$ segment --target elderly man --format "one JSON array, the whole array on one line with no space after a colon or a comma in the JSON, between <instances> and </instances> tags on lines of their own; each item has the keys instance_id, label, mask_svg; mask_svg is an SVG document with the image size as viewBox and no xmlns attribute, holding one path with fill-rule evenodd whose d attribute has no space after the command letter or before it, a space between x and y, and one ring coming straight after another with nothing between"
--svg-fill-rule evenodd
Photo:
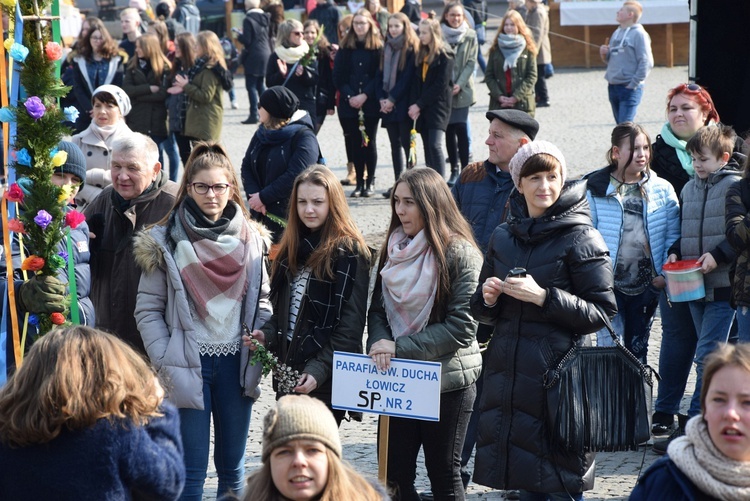
<instances>
[{"instance_id":1,"label":"elderly man","mask_svg":"<svg viewBox=\"0 0 750 501\"><path fill-rule=\"evenodd\" d=\"M172 210L179 185L168 180L168 174L162 170L158 158L158 146L148 137L137 132L117 140L112 146L111 170L112 184L94 199L84 210L91 232L91 297L96 314L96 327L113 333L145 355L145 350L134 317L135 303L141 271L137 266L132 256L132 236L142 228L158 222Z\"/></svg>"}]
</instances>

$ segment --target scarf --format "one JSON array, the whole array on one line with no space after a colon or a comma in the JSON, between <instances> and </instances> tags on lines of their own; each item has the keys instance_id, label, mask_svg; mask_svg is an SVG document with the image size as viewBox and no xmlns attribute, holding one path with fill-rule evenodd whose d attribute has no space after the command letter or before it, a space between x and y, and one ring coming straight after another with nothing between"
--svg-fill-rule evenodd
<instances>
[{"instance_id":1,"label":"scarf","mask_svg":"<svg viewBox=\"0 0 750 501\"><path fill-rule=\"evenodd\" d=\"M126 124L125 119L121 117L115 124L106 126L98 126L93 119L90 125L90 129L94 136L102 142L106 144L107 140L114 134L117 132L122 132L121 129L128 128Z\"/></svg>"},{"instance_id":2,"label":"scarf","mask_svg":"<svg viewBox=\"0 0 750 501\"><path fill-rule=\"evenodd\" d=\"M443 33L444 40L454 48L458 44L459 44L464 35L466 34L469 28L468 24L465 20L458 28L454 28L447 24L441 24L442 33Z\"/></svg>"},{"instance_id":3,"label":"scarf","mask_svg":"<svg viewBox=\"0 0 750 501\"><path fill-rule=\"evenodd\" d=\"M707 425L702 416L698 415L689 420L686 429L686 435L675 440L669 445L668 450L669 457L679 469L683 473L703 492L715 498L725 500L745 500L750 499L750 462L746 462L733 460L724 455L712 442L708 432Z\"/></svg>"},{"instance_id":4,"label":"scarf","mask_svg":"<svg viewBox=\"0 0 750 501\"><path fill-rule=\"evenodd\" d=\"M174 244L174 258L184 285L194 304L198 315L204 320L210 317L222 323L245 295L248 285L249 252L250 228L239 206L231 200L227 206L222 217L216 222L208 220L192 198L185 198L177 209L170 232L170 237Z\"/></svg>"},{"instance_id":5,"label":"scarf","mask_svg":"<svg viewBox=\"0 0 750 501\"><path fill-rule=\"evenodd\" d=\"M680 139L675 136L670 127L668 122L663 125L661 131L661 135L666 144L674 148L678 158L683 168L691 178L694 176L694 171L691 154L686 149L686 141Z\"/></svg>"},{"instance_id":6,"label":"scarf","mask_svg":"<svg viewBox=\"0 0 750 501\"><path fill-rule=\"evenodd\" d=\"M321 350L328 342L332 334L338 327L341 320L343 308L350 298L356 278L359 254L355 251L340 246L332 268L336 279L317 278L313 272L310 275L305 293L308 305L305 309L304 319L298 317L295 332L296 340L291 341L296 351L287 354L286 363L293 366L304 363ZM316 231L300 239L297 251L297 264L301 269L320 244L321 231ZM278 293L287 290L289 271L287 260L282 260L279 265L271 281L272 300L276 311L278 311ZM366 280L370 277L359 277Z\"/></svg>"},{"instance_id":7,"label":"scarf","mask_svg":"<svg viewBox=\"0 0 750 501\"><path fill-rule=\"evenodd\" d=\"M504 57L504 61L503 70L506 71L511 68L516 68L518 58L525 49L526 47L526 41L522 35L509 35L502 33L497 38L497 45Z\"/></svg>"},{"instance_id":8,"label":"scarf","mask_svg":"<svg viewBox=\"0 0 750 501\"><path fill-rule=\"evenodd\" d=\"M391 91L395 85L398 71L398 67L400 56L400 52L403 48L405 43L405 36L403 33L395 38L388 35L384 49L383 72L383 90L387 93Z\"/></svg>"},{"instance_id":9,"label":"scarf","mask_svg":"<svg viewBox=\"0 0 750 501\"><path fill-rule=\"evenodd\" d=\"M382 290L385 309L394 339L420 332L428 323L437 292L437 267L434 255L423 230L412 239L405 234L402 227L397 227L388 240L388 259L380 274L382 281Z\"/></svg>"},{"instance_id":10,"label":"scarf","mask_svg":"<svg viewBox=\"0 0 750 501\"><path fill-rule=\"evenodd\" d=\"M278 57L278 58L288 64L294 64L306 55L309 51L309 45L303 40L299 46L295 47L285 47L281 45L277 46L274 51Z\"/></svg>"},{"instance_id":11,"label":"scarf","mask_svg":"<svg viewBox=\"0 0 750 501\"><path fill-rule=\"evenodd\" d=\"M199 72L203 70L205 66L207 61L205 57L201 57L196 59L193 66L188 70L187 74L189 82L192 82L194 78Z\"/></svg>"}]
</instances>

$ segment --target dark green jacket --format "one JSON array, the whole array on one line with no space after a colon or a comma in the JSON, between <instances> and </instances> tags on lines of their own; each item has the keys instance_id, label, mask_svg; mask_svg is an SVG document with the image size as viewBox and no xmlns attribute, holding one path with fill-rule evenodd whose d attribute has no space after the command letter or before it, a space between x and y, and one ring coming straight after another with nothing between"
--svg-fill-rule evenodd
<instances>
[{"instance_id":1,"label":"dark green jacket","mask_svg":"<svg viewBox=\"0 0 750 501\"><path fill-rule=\"evenodd\" d=\"M525 49L518 58L516 67L511 70L511 78L512 94L518 101L514 108L527 112L533 117L535 112L535 100L534 87L537 80L537 70L536 57ZM490 53L485 74L485 81L490 93L490 110L499 109L500 105L498 100L499 96L509 96L506 86L506 78L503 66L505 59L500 49L496 49Z\"/></svg>"},{"instance_id":2,"label":"dark green jacket","mask_svg":"<svg viewBox=\"0 0 750 501\"><path fill-rule=\"evenodd\" d=\"M165 66L160 79L149 66L146 73L136 64L136 68L129 66L125 72L122 88L130 97L132 108L130 112L125 118L128 125L132 131L141 133L150 136L168 136L166 101L168 83L169 68ZM159 90L153 93L151 89L152 85L158 86Z\"/></svg>"},{"instance_id":3,"label":"dark green jacket","mask_svg":"<svg viewBox=\"0 0 750 501\"><path fill-rule=\"evenodd\" d=\"M192 81L184 86L183 91L189 99L186 116L183 135L196 139L218 141L221 137L221 133L223 117L222 88L220 79L210 67L206 66L194 77Z\"/></svg>"}]
</instances>

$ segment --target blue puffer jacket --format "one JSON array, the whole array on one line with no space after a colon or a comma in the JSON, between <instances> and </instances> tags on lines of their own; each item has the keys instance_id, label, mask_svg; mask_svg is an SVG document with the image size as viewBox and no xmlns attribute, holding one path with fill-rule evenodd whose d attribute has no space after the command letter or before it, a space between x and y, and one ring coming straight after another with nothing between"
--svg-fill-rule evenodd
<instances>
[{"instance_id":1,"label":"blue puffer jacket","mask_svg":"<svg viewBox=\"0 0 750 501\"><path fill-rule=\"evenodd\" d=\"M497 226L504 222L507 211L506 206L508 198L514 187L510 173L502 171L498 172L496 166L488 161L473 163L464 168L460 177L452 189L453 196L461 212L471 225L475 238L483 253L486 251L490 237Z\"/></svg>"},{"instance_id":2,"label":"blue puffer jacket","mask_svg":"<svg viewBox=\"0 0 750 501\"><path fill-rule=\"evenodd\" d=\"M652 261L657 274L661 274L662 267L667 258L669 247L680 237L680 211L678 198L670 183L660 178L651 170L648 180L643 184L647 195L644 201L645 226L650 247ZM623 207L619 198L614 194L614 186L609 182L612 168L609 166L584 176L588 182L587 193L593 224L602 235L609 249L614 269L623 230Z\"/></svg>"},{"instance_id":3,"label":"blue puffer jacket","mask_svg":"<svg viewBox=\"0 0 750 501\"><path fill-rule=\"evenodd\" d=\"M641 477L630 496L630 501L664 500L707 501L716 499L698 489L694 483L684 474L667 455L655 462Z\"/></svg>"}]
</instances>

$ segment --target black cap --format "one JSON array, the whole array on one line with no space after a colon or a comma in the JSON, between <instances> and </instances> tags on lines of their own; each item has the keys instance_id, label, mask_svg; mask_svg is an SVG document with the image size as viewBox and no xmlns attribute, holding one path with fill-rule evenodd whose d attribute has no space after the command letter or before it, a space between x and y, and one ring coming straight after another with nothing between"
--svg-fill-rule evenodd
<instances>
[{"instance_id":1,"label":"black cap","mask_svg":"<svg viewBox=\"0 0 750 501\"><path fill-rule=\"evenodd\" d=\"M281 119L290 119L299 106L299 101L295 94L285 87L279 86L275 86L267 89L260 97L260 106L273 117Z\"/></svg>"},{"instance_id":2,"label":"black cap","mask_svg":"<svg viewBox=\"0 0 750 501\"><path fill-rule=\"evenodd\" d=\"M502 109L498 110L493 110L486 112L486 117L490 122L494 119L498 119L507 124L524 132L532 140L534 140L539 129L539 123L527 113L523 111L514 109Z\"/></svg>"},{"instance_id":3,"label":"black cap","mask_svg":"<svg viewBox=\"0 0 750 501\"><path fill-rule=\"evenodd\" d=\"M61 141L58 145L58 150L68 152L66 163L61 166L54 169L54 172L70 173L78 177L81 181L85 183L87 170L85 157L80 148L74 143L66 141Z\"/></svg>"}]
</instances>

